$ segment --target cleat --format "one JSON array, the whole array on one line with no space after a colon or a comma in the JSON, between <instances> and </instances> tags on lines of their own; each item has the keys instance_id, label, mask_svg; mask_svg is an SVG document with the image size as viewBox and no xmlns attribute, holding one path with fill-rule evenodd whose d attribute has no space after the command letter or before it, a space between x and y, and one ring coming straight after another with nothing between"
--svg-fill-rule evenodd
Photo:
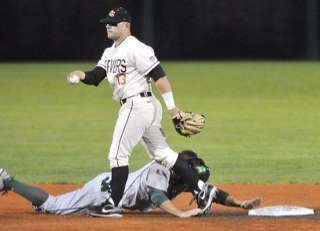
<instances>
[{"instance_id":1,"label":"cleat","mask_svg":"<svg viewBox=\"0 0 320 231\"><path fill-rule=\"evenodd\" d=\"M197 194L196 196L198 207L199 208L203 211L201 215L205 215L210 213L211 211L211 205L213 201L216 197L218 190L216 187L206 184L205 185L202 191Z\"/></svg>"},{"instance_id":2,"label":"cleat","mask_svg":"<svg viewBox=\"0 0 320 231\"><path fill-rule=\"evenodd\" d=\"M113 204L108 201L108 202L96 207L89 209L87 213L88 216L96 217L115 218L121 218L122 216L122 209L113 205Z\"/></svg>"}]
</instances>

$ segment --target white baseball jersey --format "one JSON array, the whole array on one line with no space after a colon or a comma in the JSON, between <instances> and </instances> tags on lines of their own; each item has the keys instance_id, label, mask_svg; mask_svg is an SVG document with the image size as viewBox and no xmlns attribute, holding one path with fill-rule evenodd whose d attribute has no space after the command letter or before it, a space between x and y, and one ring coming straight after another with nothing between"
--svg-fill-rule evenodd
<instances>
[{"instance_id":1,"label":"white baseball jersey","mask_svg":"<svg viewBox=\"0 0 320 231\"><path fill-rule=\"evenodd\" d=\"M100 205L106 201L110 196L110 187L111 173L102 173L87 183L80 189L64 194L56 196L50 195L44 204L38 207L47 213L54 214L59 214L63 215L68 214L86 214L87 208ZM148 187L152 187L166 192L169 186L170 174L170 170L153 161L135 172L129 174L125 189L125 192L120 206L128 209L135 210L137 209L143 211L154 209L155 205L151 201L148 195Z\"/></svg>"},{"instance_id":2,"label":"white baseball jersey","mask_svg":"<svg viewBox=\"0 0 320 231\"><path fill-rule=\"evenodd\" d=\"M106 78L112 87L113 93L113 98L120 103L122 99L126 99L126 103L124 103L120 109L118 118L115 127L109 153L110 168L125 166L129 166L129 158L134 147L142 141L150 157L167 167L172 168L178 157L178 154L169 148L161 128L162 110L160 102L153 95L149 96L152 91L150 80L147 74L160 63L155 56L152 48L144 44L132 36L128 36L123 42L116 46L115 44L105 50L98 64L98 65L106 70Z\"/></svg>"},{"instance_id":3,"label":"white baseball jersey","mask_svg":"<svg viewBox=\"0 0 320 231\"><path fill-rule=\"evenodd\" d=\"M152 48L139 41L133 36L129 36L121 43L117 47L115 43L109 48L105 49L105 50L98 64L98 65L106 70L106 78L110 85L113 91L113 99L119 102L122 99L136 95L141 92L151 92L151 88L149 80L146 76L151 70L159 64L159 62L155 56Z\"/></svg>"}]
</instances>

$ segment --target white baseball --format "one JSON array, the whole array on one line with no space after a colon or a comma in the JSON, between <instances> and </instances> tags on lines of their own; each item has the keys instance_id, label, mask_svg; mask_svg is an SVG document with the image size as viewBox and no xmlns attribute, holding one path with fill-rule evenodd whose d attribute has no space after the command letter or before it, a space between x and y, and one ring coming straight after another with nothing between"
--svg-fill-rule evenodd
<instances>
[{"instance_id":1,"label":"white baseball","mask_svg":"<svg viewBox=\"0 0 320 231\"><path fill-rule=\"evenodd\" d=\"M75 75L72 75L69 79L69 83L73 85L76 84L78 84L80 80L79 76Z\"/></svg>"}]
</instances>

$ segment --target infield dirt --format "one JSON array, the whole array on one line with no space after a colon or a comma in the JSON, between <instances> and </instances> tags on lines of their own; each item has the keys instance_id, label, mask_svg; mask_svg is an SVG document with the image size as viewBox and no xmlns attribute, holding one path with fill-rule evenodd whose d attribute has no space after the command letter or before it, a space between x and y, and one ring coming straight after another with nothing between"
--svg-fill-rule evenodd
<instances>
[{"instance_id":1,"label":"infield dirt","mask_svg":"<svg viewBox=\"0 0 320 231\"><path fill-rule=\"evenodd\" d=\"M249 211L213 204L213 214L203 217L197 217L185 219L176 218L157 210L150 213L146 213L132 212L125 214L123 218L94 218L85 216L75 215L60 216L34 212L29 202L12 192L6 196L0 197L0 230L8 230L12 231L21 230L84 230L88 231L95 230L133 230L137 231L152 230L167 230L184 231L191 230L195 231L214 230L300 230L320 230L320 185L310 184L299 184L297 185L216 185L220 188L240 199L250 199L256 197L260 197L263 201L261 207L276 205L288 205L305 207L310 208L315 210L315 215L287 217L252 217L247 215ZM37 185L54 195L64 193L80 187L79 185ZM177 198L174 202L179 208L185 209L190 208L189 203L192 197L188 194L183 194ZM195 206L194 202L191 206Z\"/></svg>"}]
</instances>

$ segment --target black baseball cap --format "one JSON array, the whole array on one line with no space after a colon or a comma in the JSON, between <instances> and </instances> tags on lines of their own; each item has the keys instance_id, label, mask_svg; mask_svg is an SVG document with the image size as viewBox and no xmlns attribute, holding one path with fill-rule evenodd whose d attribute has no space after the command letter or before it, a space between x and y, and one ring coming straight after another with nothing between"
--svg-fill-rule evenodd
<instances>
[{"instance_id":1,"label":"black baseball cap","mask_svg":"<svg viewBox=\"0 0 320 231\"><path fill-rule=\"evenodd\" d=\"M100 20L98 20L102 23L107 23L105 24L111 23L111 24L123 22L127 22L131 23L131 15L129 11L122 7L119 7L114 9L109 12L107 17Z\"/></svg>"}]
</instances>

